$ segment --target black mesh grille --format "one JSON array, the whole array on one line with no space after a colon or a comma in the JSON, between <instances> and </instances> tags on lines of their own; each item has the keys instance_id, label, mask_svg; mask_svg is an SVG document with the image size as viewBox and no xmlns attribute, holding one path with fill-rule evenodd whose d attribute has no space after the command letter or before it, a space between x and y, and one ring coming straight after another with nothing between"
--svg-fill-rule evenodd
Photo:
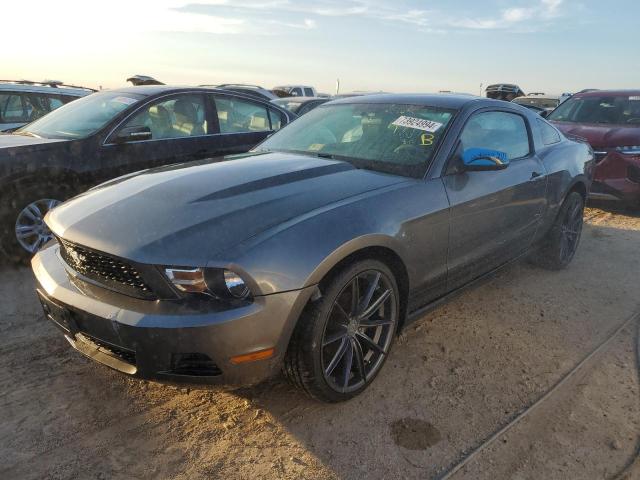
<instances>
[{"instance_id":1,"label":"black mesh grille","mask_svg":"<svg viewBox=\"0 0 640 480\"><path fill-rule=\"evenodd\" d=\"M58 239L60 246L60 254L64 261L75 271L88 278L120 292L144 298L151 298L155 297L149 286L145 283L140 274L133 266L123 261L105 254L85 248L62 239Z\"/></svg>"},{"instance_id":2,"label":"black mesh grille","mask_svg":"<svg viewBox=\"0 0 640 480\"><path fill-rule=\"evenodd\" d=\"M135 366L136 364L136 356L135 352L130 350L115 346L106 342L100 340L96 338L83 333L82 335L86 337L93 343L99 347L106 353L112 356L115 356L128 363Z\"/></svg>"}]
</instances>

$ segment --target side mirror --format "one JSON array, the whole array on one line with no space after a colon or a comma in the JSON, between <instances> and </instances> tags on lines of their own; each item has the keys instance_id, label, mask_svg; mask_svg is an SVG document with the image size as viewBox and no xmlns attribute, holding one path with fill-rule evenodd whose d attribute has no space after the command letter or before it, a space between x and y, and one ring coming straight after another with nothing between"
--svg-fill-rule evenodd
<instances>
[{"instance_id":1,"label":"side mirror","mask_svg":"<svg viewBox=\"0 0 640 480\"><path fill-rule=\"evenodd\" d=\"M509 163L509 160L506 153L501 151L481 148L469 148L464 151L462 155L462 162L466 171L489 171L502 170L508 167Z\"/></svg>"},{"instance_id":2,"label":"side mirror","mask_svg":"<svg viewBox=\"0 0 640 480\"><path fill-rule=\"evenodd\" d=\"M539 114L541 117L546 118L550 112L547 110L542 110L544 111L540 111Z\"/></svg>"},{"instance_id":3,"label":"side mirror","mask_svg":"<svg viewBox=\"0 0 640 480\"><path fill-rule=\"evenodd\" d=\"M137 141L148 140L152 139L152 133L149 127L145 126L132 126L123 128L117 133L114 139L114 142L119 144Z\"/></svg>"}]
</instances>

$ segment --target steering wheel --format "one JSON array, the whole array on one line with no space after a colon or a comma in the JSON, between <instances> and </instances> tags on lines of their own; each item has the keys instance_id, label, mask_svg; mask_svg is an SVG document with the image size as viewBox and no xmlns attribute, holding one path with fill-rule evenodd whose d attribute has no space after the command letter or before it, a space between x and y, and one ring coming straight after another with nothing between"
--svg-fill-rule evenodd
<instances>
[{"instance_id":1,"label":"steering wheel","mask_svg":"<svg viewBox=\"0 0 640 480\"><path fill-rule=\"evenodd\" d=\"M416 158L420 156L425 152L417 146L410 144L402 144L393 150L394 155L398 156L402 160L406 159L407 157L412 158L410 157Z\"/></svg>"}]
</instances>

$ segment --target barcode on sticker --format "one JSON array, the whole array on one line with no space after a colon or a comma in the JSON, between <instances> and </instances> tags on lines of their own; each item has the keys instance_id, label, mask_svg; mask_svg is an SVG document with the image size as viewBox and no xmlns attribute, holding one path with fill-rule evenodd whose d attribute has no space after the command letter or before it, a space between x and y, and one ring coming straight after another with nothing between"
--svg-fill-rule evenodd
<instances>
[{"instance_id":1,"label":"barcode on sticker","mask_svg":"<svg viewBox=\"0 0 640 480\"><path fill-rule=\"evenodd\" d=\"M444 125L438 122L412 117L405 116L401 116L393 122L392 121L392 125L397 126L411 128L429 132L434 133Z\"/></svg>"}]
</instances>

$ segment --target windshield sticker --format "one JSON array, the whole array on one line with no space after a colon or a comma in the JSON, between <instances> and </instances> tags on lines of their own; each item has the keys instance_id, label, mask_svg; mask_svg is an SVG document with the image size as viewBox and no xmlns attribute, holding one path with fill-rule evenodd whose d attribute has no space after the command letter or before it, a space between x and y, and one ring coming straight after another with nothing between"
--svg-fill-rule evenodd
<instances>
[{"instance_id":1,"label":"windshield sticker","mask_svg":"<svg viewBox=\"0 0 640 480\"><path fill-rule=\"evenodd\" d=\"M422 146L432 146L433 144L434 138L434 134L424 133L420 136Z\"/></svg>"},{"instance_id":2,"label":"windshield sticker","mask_svg":"<svg viewBox=\"0 0 640 480\"><path fill-rule=\"evenodd\" d=\"M413 117L401 116L393 122L392 125L403 127L411 128L421 130L429 132L435 132L441 128L444 124L433 121L421 119Z\"/></svg>"},{"instance_id":3,"label":"windshield sticker","mask_svg":"<svg viewBox=\"0 0 640 480\"><path fill-rule=\"evenodd\" d=\"M640 96L630 96L629 99L629 101L640 101Z\"/></svg>"},{"instance_id":4,"label":"windshield sticker","mask_svg":"<svg viewBox=\"0 0 640 480\"><path fill-rule=\"evenodd\" d=\"M310 145L308 148L309 151L318 151L322 149L325 145L324 144L320 144L317 143Z\"/></svg>"},{"instance_id":5,"label":"windshield sticker","mask_svg":"<svg viewBox=\"0 0 640 480\"><path fill-rule=\"evenodd\" d=\"M111 101L118 103L126 104L127 105L131 105L137 102L138 100L133 98L121 96L117 97L116 97Z\"/></svg>"}]
</instances>

